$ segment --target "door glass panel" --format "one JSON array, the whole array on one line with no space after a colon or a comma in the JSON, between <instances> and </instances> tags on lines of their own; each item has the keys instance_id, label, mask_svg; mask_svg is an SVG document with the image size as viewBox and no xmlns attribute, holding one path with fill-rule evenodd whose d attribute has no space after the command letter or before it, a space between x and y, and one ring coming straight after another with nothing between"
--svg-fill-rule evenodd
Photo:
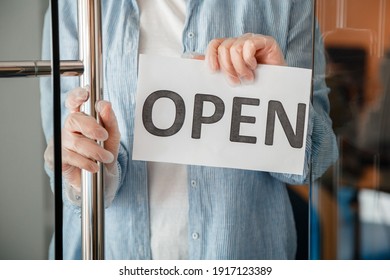
<instances>
[{"instance_id":1,"label":"door glass panel","mask_svg":"<svg viewBox=\"0 0 390 280\"><path fill-rule=\"evenodd\" d=\"M39 78L9 78L0 80L0 259L47 259L49 243L53 232L52 226L54 218L53 213L53 198L50 190L48 178L44 170L44 161L43 157L46 146L41 124ZM39 60L41 56L41 49L42 29L44 14L48 4L48 0L1 0L0 5L0 61Z\"/></svg>"},{"instance_id":2,"label":"door glass panel","mask_svg":"<svg viewBox=\"0 0 390 280\"><path fill-rule=\"evenodd\" d=\"M390 96L390 1L384 0L317 0L316 12L326 50L327 60L326 80L329 88L330 114L337 138L340 157L321 179L311 185L310 234L310 254L312 259L390 259L390 121L389 116Z\"/></svg>"},{"instance_id":3,"label":"door glass panel","mask_svg":"<svg viewBox=\"0 0 390 280\"><path fill-rule=\"evenodd\" d=\"M319 180L311 183L309 194L304 188L291 187L291 199L296 207L296 219L300 252L310 252L300 257L315 259L390 259L390 123L387 113L390 101L390 0L317 0L316 13L326 51L327 62L326 79L329 88L330 114L337 138L340 158ZM42 132L40 109L39 79L1 79L0 87L0 259L47 259L49 242L53 231L53 199L43 164L43 154L46 147L46 140ZM43 17L48 1L42 0L10 0L1 2L0 15L0 61L40 59ZM307 216L307 200L310 200L310 210ZM306 232L309 232L309 249L305 248L308 238ZM298 218L304 222L299 225Z\"/></svg>"}]
</instances>

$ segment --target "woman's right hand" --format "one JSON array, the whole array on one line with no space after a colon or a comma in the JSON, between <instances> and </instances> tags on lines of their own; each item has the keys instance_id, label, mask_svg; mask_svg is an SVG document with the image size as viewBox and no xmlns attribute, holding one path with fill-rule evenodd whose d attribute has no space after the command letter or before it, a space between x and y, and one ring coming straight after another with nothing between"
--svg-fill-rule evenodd
<instances>
[{"instance_id":1,"label":"woman's right hand","mask_svg":"<svg viewBox=\"0 0 390 280\"><path fill-rule=\"evenodd\" d=\"M96 110L100 117L101 125L92 117L80 112L81 106L88 100L89 96L88 89L82 88L77 88L69 92L65 104L69 111L66 121L62 130L62 173L65 181L78 191L80 191L81 183L81 168L95 174L98 170L98 162L104 163L108 172L114 173L117 167L116 163L117 159L120 140L120 133L116 117L110 102L102 100L96 103ZM53 141L51 140L46 148L44 156L46 163L50 169L54 170ZM96 141L104 141L104 148L98 145Z\"/></svg>"}]
</instances>

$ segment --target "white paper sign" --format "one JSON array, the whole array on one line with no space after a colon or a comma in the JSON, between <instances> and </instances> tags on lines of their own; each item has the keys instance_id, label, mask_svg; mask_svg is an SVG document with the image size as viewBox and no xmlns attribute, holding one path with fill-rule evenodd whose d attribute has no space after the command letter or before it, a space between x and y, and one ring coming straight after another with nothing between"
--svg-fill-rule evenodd
<instances>
[{"instance_id":1,"label":"white paper sign","mask_svg":"<svg viewBox=\"0 0 390 280\"><path fill-rule=\"evenodd\" d=\"M134 139L133 160L140 160L256 170L297 174L303 173L311 84L311 70L297 68L263 65L259 65L255 73L256 79L253 84L231 87L222 73L211 74L205 62L197 60L140 55Z\"/></svg>"}]
</instances>

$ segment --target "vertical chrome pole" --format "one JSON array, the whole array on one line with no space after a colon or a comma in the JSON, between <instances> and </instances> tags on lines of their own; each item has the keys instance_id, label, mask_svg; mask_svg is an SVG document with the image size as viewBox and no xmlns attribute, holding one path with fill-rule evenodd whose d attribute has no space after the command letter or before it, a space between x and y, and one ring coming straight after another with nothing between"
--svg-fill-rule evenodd
<instances>
[{"instance_id":1,"label":"vertical chrome pole","mask_svg":"<svg viewBox=\"0 0 390 280\"><path fill-rule=\"evenodd\" d=\"M80 78L80 86L85 87L90 86L90 97L84 108L85 113L94 117L100 122L99 117L95 109L95 103L102 98L103 89L102 78L102 47L101 24L101 0L78 0L78 15L79 37L79 56L84 65L84 73ZM95 174L82 170L82 247L83 259L88 260L100 260L104 259L104 218L103 165L99 163L99 172Z\"/></svg>"}]
</instances>

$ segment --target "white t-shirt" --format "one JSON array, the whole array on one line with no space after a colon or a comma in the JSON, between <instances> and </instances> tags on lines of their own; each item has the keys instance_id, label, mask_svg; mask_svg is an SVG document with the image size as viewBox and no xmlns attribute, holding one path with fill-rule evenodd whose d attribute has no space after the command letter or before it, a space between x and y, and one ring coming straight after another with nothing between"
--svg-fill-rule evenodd
<instances>
[{"instance_id":1,"label":"white t-shirt","mask_svg":"<svg viewBox=\"0 0 390 280\"><path fill-rule=\"evenodd\" d=\"M187 170L185 165L152 162L148 162L148 177L151 233L151 246L153 259L188 259L188 211ZM138 4L140 11L140 37L139 54L149 54L180 57L182 53L182 36L186 15L186 0L138 0Z\"/></svg>"}]
</instances>

